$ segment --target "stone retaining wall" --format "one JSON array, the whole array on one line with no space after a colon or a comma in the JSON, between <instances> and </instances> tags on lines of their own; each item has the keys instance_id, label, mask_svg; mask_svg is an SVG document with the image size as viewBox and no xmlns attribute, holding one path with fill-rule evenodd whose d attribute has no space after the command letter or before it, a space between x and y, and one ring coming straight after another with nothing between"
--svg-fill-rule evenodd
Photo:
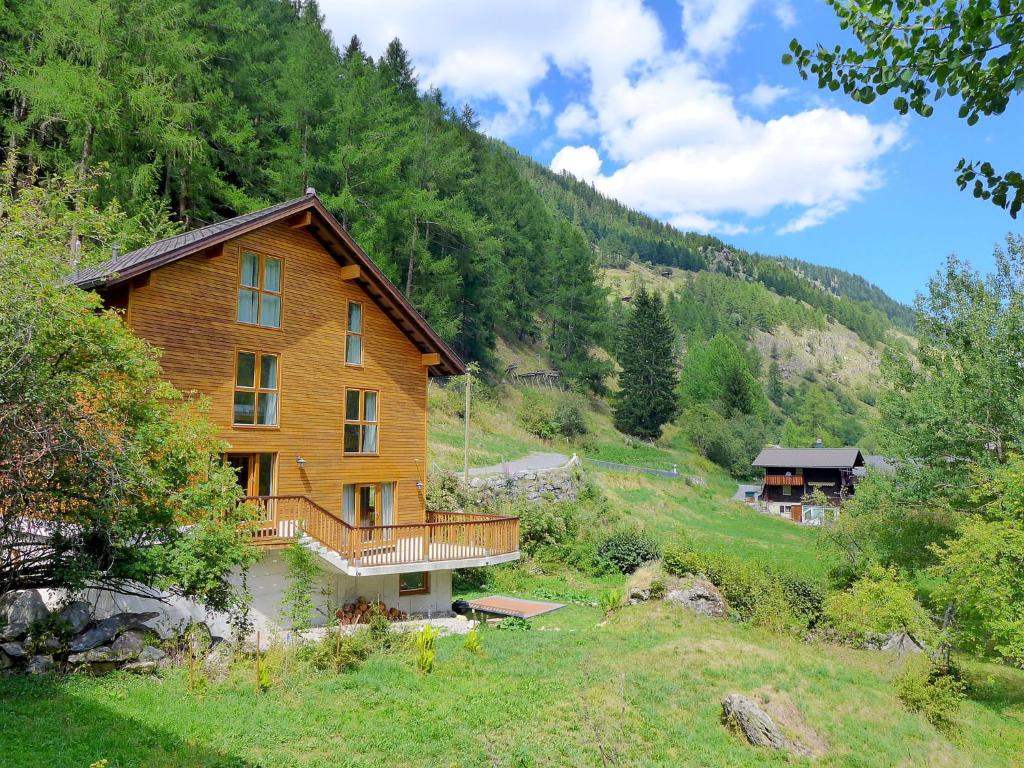
<instances>
[{"instance_id":1,"label":"stone retaining wall","mask_svg":"<svg viewBox=\"0 0 1024 768\"><path fill-rule=\"evenodd\" d=\"M484 503L519 497L532 501L550 500L555 501L575 500L584 481L580 459L575 454L564 466L548 469L526 470L509 474L501 473L471 477L467 489L479 502Z\"/></svg>"}]
</instances>

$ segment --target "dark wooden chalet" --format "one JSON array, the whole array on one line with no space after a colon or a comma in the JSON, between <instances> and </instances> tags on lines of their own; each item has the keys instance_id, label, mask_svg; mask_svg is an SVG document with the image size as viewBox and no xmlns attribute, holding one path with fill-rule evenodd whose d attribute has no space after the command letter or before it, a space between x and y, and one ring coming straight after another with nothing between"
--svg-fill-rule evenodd
<instances>
[{"instance_id":1,"label":"dark wooden chalet","mask_svg":"<svg viewBox=\"0 0 1024 768\"><path fill-rule=\"evenodd\" d=\"M812 500L817 489L823 493L831 506L837 506L853 494L858 472L865 464L864 458L858 448L818 448L804 449L769 448L762 450L751 466L765 470L760 498L769 512L790 517L795 521L804 522L805 512L810 508L821 507Z\"/></svg>"}]
</instances>

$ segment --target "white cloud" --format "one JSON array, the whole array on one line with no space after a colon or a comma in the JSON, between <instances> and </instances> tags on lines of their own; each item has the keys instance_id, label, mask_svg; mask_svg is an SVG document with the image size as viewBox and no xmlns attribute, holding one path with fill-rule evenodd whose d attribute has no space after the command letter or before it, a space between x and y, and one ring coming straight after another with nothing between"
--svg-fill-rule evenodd
<instances>
[{"instance_id":1,"label":"white cloud","mask_svg":"<svg viewBox=\"0 0 1024 768\"><path fill-rule=\"evenodd\" d=\"M784 29L789 29L796 25L797 21L797 17L795 9L789 0L779 0L775 3L774 12L777 20Z\"/></svg>"},{"instance_id":2,"label":"white cloud","mask_svg":"<svg viewBox=\"0 0 1024 768\"><path fill-rule=\"evenodd\" d=\"M741 30L755 4L755 0L682 0L682 24L688 47L703 56L721 55L727 51Z\"/></svg>"},{"instance_id":3,"label":"white cloud","mask_svg":"<svg viewBox=\"0 0 1024 768\"><path fill-rule=\"evenodd\" d=\"M550 164L550 168L557 173L565 171L582 180L589 181L596 179L600 173L602 162L596 149L588 145L578 147L566 146L557 152Z\"/></svg>"},{"instance_id":4,"label":"white cloud","mask_svg":"<svg viewBox=\"0 0 1024 768\"><path fill-rule=\"evenodd\" d=\"M744 101L754 107L760 109L764 109L772 105L780 99L790 94L790 89L783 86L760 83L744 96Z\"/></svg>"},{"instance_id":5,"label":"white cloud","mask_svg":"<svg viewBox=\"0 0 1024 768\"><path fill-rule=\"evenodd\" d=\"M557 133L561 138L571 139L591 132L596 128L597 124L595 117L588 108L577 102L568 105L556 119L555 124Z\"/></svg>"},{"instance_id":6,"label":"white cloud","mask_svg":"<svg viewBox=\"0 0 1024 768\"><path fill-rule=\"evenodd\" d=\"M766 120L757 113L789 94L785 86L764 84L739 95L716 74L726 54L750 27L756 0L680 0L680 18L686 42L682 49L669 50L658 17L639 0L450 0L440 7L429 0L321 0L321 7L338 41L358 33L368 53L379 54L394 36L400 37L412 56L422 84L442 87L453 102L498 103L499 109L483 109L482 126L491 135L508 138L527 131L544 132L533 146L548 146L555 135L564 143L550 165L592 182L607 194L681 227L735 234L764 226L758 218L786 216L779 233L797 232L828 220L882 182L879 160L901 139L902 129L898 124L878 124L826 104ZM797 20L790 0L759 0L780 25L789 26ZM556 70L577 88L571 101L550 103L558 91L546 89L547 78Z\"/></svg>"}]
</instances>

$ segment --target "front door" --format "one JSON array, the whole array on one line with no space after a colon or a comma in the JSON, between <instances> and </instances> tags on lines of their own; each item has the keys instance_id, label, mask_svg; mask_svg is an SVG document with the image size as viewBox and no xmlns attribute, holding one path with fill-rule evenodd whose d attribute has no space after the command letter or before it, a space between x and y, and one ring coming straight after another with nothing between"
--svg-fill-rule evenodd
<instances>
[{"instance_id":1,"label":"front door","mask_svg":"<svg viewBox=\"0 0 1024 768\"><path fill-rule=\"evenodd\" d=\"M227 453L225 462L234 469L237 481L240 486L247 496L266 497L275 495L276 484L275 479L276 453Z\"/></svg>"}]
</instances>

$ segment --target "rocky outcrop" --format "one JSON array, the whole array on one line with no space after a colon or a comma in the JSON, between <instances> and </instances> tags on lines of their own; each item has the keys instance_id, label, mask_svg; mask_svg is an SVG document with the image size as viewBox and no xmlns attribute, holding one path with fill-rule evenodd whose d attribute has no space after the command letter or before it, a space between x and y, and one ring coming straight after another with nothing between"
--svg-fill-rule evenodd
<instances>
[{"instance_id":1,"label":"rocky outcrop","mask_svg":"<svg viewBox=\"0 0 1024 768\"><path fill-rule=\"evenodd\" d=\"M145 646L146 623L160 616L157 612L119 613L99 621L93 621L90 605L83 601L73 601L64 606L52 617L40 593L34 589L0 595L0 615L3 640L0 644L0 670L42 674L62 669L84 668L92 674L103 674L119 667L132 665L132 671L151 671L164 656L163 651ZM45 621L43 632L38 628Z\"/></svg>"},{"instance_id":2,"label":"rocky outcrop","mask_svg":"<svg viewBox=\"0 0 1024 768\"><path fill-rule=\"evenodd\" d=\"M144 628L146 622L158 617L158 612L145 612L143 613L124 613L115 615L98 622L91 628L72 639L68 649L73 653L80 653L97 647L113 640L122 632L131 629Z\"/></svg>"},{"instance_id":3,"label":"rocky outcrop","mask_svg":"<svg viewBox=\"0 0 1024 768\"><path fill-rule=\"evenodd\" d=\"M677 589L670 590L666 595L665 599L670 602L675 603L699 614L716 618L724 618L728 616L728 605L723 595L711 582L704 579L695 579L687 585Z\"/></svg>"},{"instance_id":4,"label":"rocky outcrop","mask_svg":"<svg viewBox=\"0 0 1024 768\"><path fill-rule=\"evenodd\" d=\"M583 476L578 457L573 456L564 466L548 469L527 470L515 473L475 476L470 478L467 490L481 505L515 497L523 497L530 501L550 500L555 501L575 500L583 483Z\"/></svg>"},{"instance_id":5,"label":"rocky outcrop","mask_svg":"<svg viewBox=\"0 0 1024 768\"><path fill-rule=\"evenodd\" d=\"M754 701L738 693L731 693L722 701L722 720L726 726L743 737L750 745L788 751L795 755L808 757L812 755L811 750L805 746L787 738L768 714Z\"/></svg>"},{"instance_id":6,"label":"rocky outcrop","mask_svg":"<svg viewBox=\"0 0 1024 768\"><path fill-rule=\"evenodd\" d=\"M25 636L34 623L44 621L49 618L50 614L41 596L37 590L25 590L18 593L10 593L4 596L4 603L7 609L0 618L0 639L10 640Z\"/></svg>"},{"instance_id":7,"label":"rocky outcrop","mask_svg":"<svg viewBox=\"0 0 1024 768\"><path fill-rule=\"evenodd\" d=\"M907 653L920 653L925 650L924 645L908 632L904 630L880 639L878 646L879 650L900 655Z\"/></svg>"}]
</instances>

